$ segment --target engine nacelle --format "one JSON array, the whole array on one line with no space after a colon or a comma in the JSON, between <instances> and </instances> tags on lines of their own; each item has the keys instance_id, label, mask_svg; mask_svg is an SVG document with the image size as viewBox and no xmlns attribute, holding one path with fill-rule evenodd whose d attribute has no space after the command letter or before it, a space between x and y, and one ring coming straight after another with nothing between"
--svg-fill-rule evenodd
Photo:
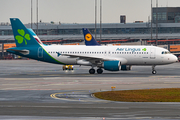
<instances>
[{"instance_id":1,"label":"engine nacelle","mask_svg":"<svg viewBox=\"0 0 180 120\"><path fill-rule=\"evenodd\" d=\"M132 69L132 66L130 65L121 65L121 70L124 71L128 71Z\"/></svg>"},{"instance_id":2,"label":"engine nacelle","mask_svg":"<svg viewBox=\"0 0 180 120\"><path fill-rule=\"evenodd\" d=\"M103 66L105 70L114 71L119 71L121 66L121 62L119 61L104 61L103 64Z\"/></svg>"}]
</instances>

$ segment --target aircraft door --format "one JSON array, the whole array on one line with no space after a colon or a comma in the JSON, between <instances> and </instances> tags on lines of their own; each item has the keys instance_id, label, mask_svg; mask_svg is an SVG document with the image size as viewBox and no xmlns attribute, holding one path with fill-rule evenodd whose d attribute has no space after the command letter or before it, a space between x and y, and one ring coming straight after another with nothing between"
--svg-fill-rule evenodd
<instances>
[{"instance_id":1,"label":"aircraft door","mask_svg":"<svg viewBox=\"0 0 180 120\"><path fill-rule=\"evenodd\" d=\"M134 63L138 64L142 64L143 61L142 58L141 52L137 52L133 53L135 54L133 59L132 59Z\"/></svg>"},{"instance_id":2,"label":"aircraft door","mask_svg":"<svg viewBox=\"0 0 180 120\"><path fill-rule=\"evenodd\" d=\"M43 58L43 49L44 48L40 47L38 49L38 58Z\"/></svg>"},{"instance_id":3,"label":"aircraft door","mask_svg":"<svg viewBox=\"0 0 180 120\"><path fill-rule=\"evenodd\" d=\"M150 55L150 59L155 59L156 58L155 53L155 49L153 48L151 48Z\"/></svg>"}]
</instances>

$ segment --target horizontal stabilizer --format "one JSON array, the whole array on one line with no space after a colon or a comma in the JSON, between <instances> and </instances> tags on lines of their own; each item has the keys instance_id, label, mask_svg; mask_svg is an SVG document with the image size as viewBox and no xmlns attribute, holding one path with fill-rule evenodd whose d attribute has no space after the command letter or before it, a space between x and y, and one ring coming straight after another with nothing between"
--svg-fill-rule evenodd
<instances>
[{"instance_id":1,"label":"horizontal stabilizer","mask_svg":"<svg viewBox=\"0 0 180 120\"><path fill-rule=\"evenodd\" d=\"M10 51L18 52L25 55L29 54L29 50L23 50L11 49L7 49Z\"/></svg>"}]
</instances>

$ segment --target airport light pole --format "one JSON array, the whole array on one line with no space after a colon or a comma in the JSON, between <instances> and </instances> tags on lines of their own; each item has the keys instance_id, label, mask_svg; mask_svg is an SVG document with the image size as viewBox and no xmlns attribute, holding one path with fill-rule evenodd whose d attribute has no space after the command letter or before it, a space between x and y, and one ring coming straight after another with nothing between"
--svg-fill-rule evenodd
<instances>
[{"instance_id":1,"label":"airport light pole","mask_svg":"<svg viewBox=\"0 0 180 120\"><path fill-rule=\"evenodd\" d=\"M31 29L33 29L32 26L32 0L31 1Z\"/></svg>"},{"instance_id":2,"label":"airport light pole","mask_svg":"<svg viewBox=\"0 0 180 120\"><path fill-rule=\"evenodd\" d=\"M97 0L95 0L95 41L96 39L96 35L97 23Z\"/></svg>"},{"instance_id":3,"label":"airport light pole","mask_svg":"<svg viewBox=\"0 0 180 120\"><path fill-rule=\"evenodd\" d=\"M96 27L97 23L97 0L95 0L95 41L96 39L96 33L97 25Z\"/></svg>"},{"instance_id":4,"label":"airport light pole","mask_svg":"<svg viewBox=\"0 0 180 120\"><path fill-rule=\"evenodd\" d=\"M152 0L151 1L151 42L152 40L152 23L153 19L152 10Z\"/></svg>"},{"instance_id":5,"label":"airport light pole","mask_svg":"<svg viewBox=\"0 0 180 120\"><path fill-rule=\"evenodd\" d=\"M156 0L156 47L158 44L158 0Z\"/></svg>"},{"instance_id":6,"label":"airport light pole","mask_svg":"<svg viewBox=\"0 0 180 120\"><path fill-rule=\"evenodd\" d=\"M37 1L37 36L38 34L38 0Z\"/></svg>"},{"instance_id":7,"label":"airport light pole","mask_svg":"<svg viewBox=\"0 0 180 120\"><path fill-rule=\"evenodd\" d=\"M102 31L102 25L101 27L102 21L102 0L100 0L100 45L101 43Z\"/></svg>"}]
</instances>

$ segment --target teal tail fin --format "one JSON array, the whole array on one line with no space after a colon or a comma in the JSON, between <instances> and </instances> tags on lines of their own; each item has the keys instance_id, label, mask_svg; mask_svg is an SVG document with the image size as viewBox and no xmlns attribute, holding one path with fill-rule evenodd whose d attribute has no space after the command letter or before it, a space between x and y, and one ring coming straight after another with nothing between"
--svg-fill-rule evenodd
<instances>
[{"instance_id":1,"label":"teal tail fin","mask_svg":"<svg viewBox=\"0 0 180 120\"><path fill-rule=\"evenodd\" d=\"M30 30L27 29L18 18L10 18L12 28L13 32L16 45L16 47L22 47L35 46L39 46L39 44L35 38L33 36Z\"/></svg>"},{"instance_id":2,"label":"teal tail fin","mask_svg":"<svg viewBox=\"0 0 180 120\"><path fill-rule=\"evenodd\" d=\"M39 38L31 28L28 28L28 30L31 34L36 40L38 43L42 45L43 44L41 40Z\"/></svg>"}]
</instances>

